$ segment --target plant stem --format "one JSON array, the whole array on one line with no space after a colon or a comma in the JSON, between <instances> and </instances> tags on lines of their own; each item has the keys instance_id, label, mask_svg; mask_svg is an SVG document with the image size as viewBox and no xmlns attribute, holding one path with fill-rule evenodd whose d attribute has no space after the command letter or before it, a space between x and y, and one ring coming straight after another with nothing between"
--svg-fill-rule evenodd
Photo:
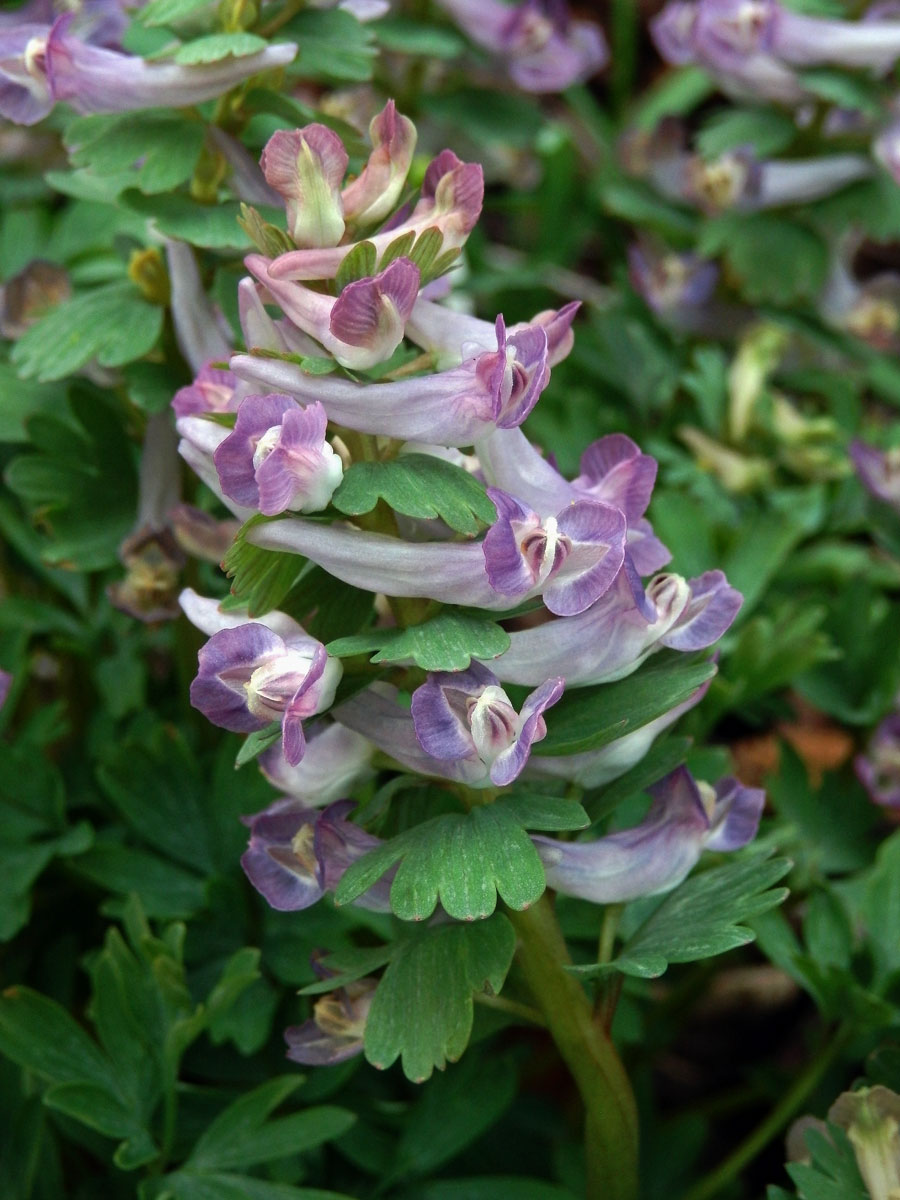
<instances>
[{"instance_id":1,"label":"plant stem","mask_svg":"<svg viewBox=\"0 0 900 1200\"><path fill-rule=\"evenodd\" d=\"M537 1010L528 1005L499 996L489 995L485 993L474 993L474 1000L485 1007L505 1012L529 1023L542 1027L546 1027L546 1023L542 1014Z\"/></svg>"},{"instance_id":2,"label":"plant stem","mask_svg":"<svg viewBox=\"0 0 900 1200\"><path fill-rule=\"evenodd\" d=\"M824 1048L812 1056L806 1067L771 1111L734 1151L703 1179L686 1193L683 1200L705 1200L716 1195L750 1163L780 1132L821 1080L843 1047L847 1034L842 1026Z\"/></svg>"},{"instance_id":3,"label":"plant stem","mask_svg":"<svg viewBox=\"0 0 900 1200\"><path fill-rule=\"evenodd\" d=\"M507 911L520 939L516 957L558 1049L579 1090L586 1109L586 1145L587 1195L590 1200L636 1200L638 1187L637 1170L638 1133L636 1108L630 1083L615 1048L595 1016L587 996L579 981L564 968L572 962L550 901L546 895L530 909L522 912Z\"/></svg>"}]
</instances>

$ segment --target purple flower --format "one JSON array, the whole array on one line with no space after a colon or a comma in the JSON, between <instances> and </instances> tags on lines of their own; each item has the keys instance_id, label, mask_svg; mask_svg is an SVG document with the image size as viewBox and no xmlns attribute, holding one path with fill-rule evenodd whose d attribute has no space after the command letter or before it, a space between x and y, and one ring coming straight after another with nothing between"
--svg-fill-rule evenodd
<instances>
[{"instance_id":1,"label":"purple flower","mask_svg":"<svg viewBox=\"0 0 900 1200\"><path fill-rule=\"evenodd\" d=\"M13 677L10 673L0 669L0 708L2 708L7 700L12 683Z\"/></svg>"},{"instance_id":2,"label":"purple flower","mask_svg":"<svg viewBox=\"0 0 900 1200\"><path fill-rule=\"evenodd\" d=\"M248 396L241 402L234 429L219 445L214 454L214 461L224 493L241 505L258 508L262 514L272 516L288 510L307 512L319 511L327 506L342 477L342 463L325 439L327 420L324 408L317 402L304 409L287 395Z\"/></svg>"},{"instance_id":3,"label":"purple flower","mask_svg":"<svg viewBox=\"0 0 900 1200\"><path fill-rule=\"evenodd\" d=\"M302 554L339 579L354 586L391 596L426 597L446 603L500 610L540 594L550 611L564 616L585 610L611 586L624 560L625 517L611 505L582 501L568 506L556 517L541 518L516 500L496 490L488 491L498 510L498 519L481 542L412 542L336 524L325 526L297 518L274 522L249 532L251 542L265 548Z\"/></svg>"},{"instance_id":4,"label":"purple flower","mask_svg":"<svg viewBox=\"0 0 900 1200\"><path fill-rule=\"evenodd\" d=\"M510 635L510 648L491 664L493 669L503 681L533 686L554 672L564 677L568 686L582 686L614 681L632 673L651 654L665 647L689 653L712 645L728 629L741 605L741 595L729 586L722 572L714 571L689 581L675 574L659 574L648 583L643 603L637 604L627 574L621 571L613 587L592 606L580 614L547 622Z\"/></svg>"},{"instance_id":5,"label":"purple flower","mask_svg":"<svg viewBox=\"0 0 900 1200\"><path fill-rule=\"evenodd\" d=\"M172 401L172 407L177 418L198 414L231 412L236 411L237 401L235 396L236 378L230 370L223 370L213 367L210 361L201 366L193 383L178 389Z\"/></svg>"},{"instance_id":6,"label":"purple flower","mask_svg":"<svg viewBox=\"0 0 900 1200\"><path fill-rule=\"evenodd\" d=\"M645 820L636 827L589 842L565 842L537 835L532 838L545 867L548 886L562 893L602 904L619 903L672 890L682 881L697 862L704 848L728 852L744 846L755 836L765 800L764 791L745 787L733 778L722 779L714 788L694 780L686 768L682 766L649 789L654 802Z\"/></svg>"},{"instance_id":7,"label":"purple flower","mask_svg":"<svg viewBox=\"0 0 900 1200\"><path fill-rule=\"evenodd\" d=\"M346 818L355 806L353 801L339 801L322 810L303 808L295 799L282 799L246 821L250 829L250 842L240 861L248 879L273 908L279 911L298 911L312 906L327 892L333 892L349 866L381 842ZM354 903L375 911L390 911L388 896L390 880L380 881Z\"/></svg>"},{"instance_id":8,"label":"purple flower","mask_svg":"<svg viewBox=\"0 0 900 1200\"><path fill-rule=\"evenodd\" d=\"M58 100L69 104L81 114L125 112L153 106L184 107L215 98L255 74L293 61L298 47L290 42L269 46L258 53L237 58L230 56L216 63L185 66L175 63L145 62L142 58L91 44L70 33L74 14L65 14L50 27L39 25L22 25L0 35L0 113L19 124L33 124L43 118Z\"/></svg>"},{"instance_id":9,"label":"purple flower","mask_svg":"<svg viewBox=\"0 0 900 1200\"><path fill-rule=\"evenodd\" d=\"M294 242L300 247L329 247L337 245L344 233L344 221L340 189L349 160L342 141L336 133L322 124L312 124L293 131L279 130L268 141L261 156L260 165L267 184L282 196L286 203L288 230Z\"/></svg>"},{"instance_id":10,"label":"purple flower","mask_svg":"<svg viewBox=\"0 0 900 1200\"><path fill-rule=\"evenodd\" d=\"M628 249L629 276L632 286L654 312L661 315L675 317L680 325L696 310L702 309L710 300L718 282L719 271L715 263L703 259L692 253L656 253L650 247L633 244Z\"/></svg>"},{"instance_id":11,"label":"purple flower","mask_svg":"<svg viewBox=\"0 0 900 1200\"><path fill-rule=\"evenodd\" d=\"M199 672L191 686L191 701L212 723L235 732L261 731L274 720L280 720L285 758L290 765L296 765L303 756L305 745L302 720L329 708L342 673L340 662L327 656L324 646L301 631L283 638L258 621L216 631L198 654Z\"/></svg>"},{"instance_id":12,"label":"purple flower","mask_svg":"<svg viewBox=\"0 0 900 1200\"><path fill-rule=\"evenodd\" d=\"M463 246L481 211L484 191L483 172L480 165L463 163L451 150L444 150L429 164L422 186L421 197L407 220L367 239L374 247L379 261L387 248L401 236L411 233L415 236L435 228L442 236L442 252ZM311 249L288 252L271 261L269 272L271 280L316 280L334 278L352 246L337 246L330 249Z\"/></svg>"},{"instance_id":13,"label":"purple flower","mask_svg":"<svg viewBox=\"0 0 900 1200\"><path fill-rule=\"evenodd\" d=\"M381 383L358 384L345 378L312 376L295 363L250 355L236 355L229 364L236 375L248 385L285 392L305 404L318 399L331 421L361 432L452 446L469 445L495 428L515 427L527 417L550 378L546 331L538 326L528 326L508 336L502 317L497 318L494 338L496 349L479 348L459 366L431 375Z\"/></svg>"},{"instance_id":14,"label":"purple flower","mask_svg":"<svg viewBox=\"0 0 900 1200\"><path fill-rule=\"evenodd\" d=\"M344 987L320 997L313 1006L313 1017L300 1025L287 1028L284 1035L288 1046L287 1058L304 1065L331 1065L342 1062L362 1052L365 1029L369 1011L378 980L368 977L349 983Z\"/></svg>"},{"instance_id":15,"label":"purple flower","mask_svg":"<svg viewBox=\"0 0 900 1200\"><path fill-rule=\"evenodd\" d=\"M345 220L358 228L367 228L383 222L393 211L401 197L416 146L417 134L414 123L397 111L393 100L389 100L384 109L371 120L369 133L373 148L360 175L343 189L341 196Z\"/></svg>"},{"instance_id":16,"label":"purple flower","mask_svg":"<svg viewBox=\"0 0 900 1200\"><path fill-rule=\"evenodd\" d=\"M900 448L884 451L856 440L850 443L849 453L861 481L870 493L900 512Z\"/></svg>"},{"instance_id":17,"label":"purple flower","mask_svg":"<svg viewBox=\"0 0 900 1200\"><path fill-rule=\"evenodd\" d=\"M481 350L492 350L496 343L496 324L451 309L427 299L422 294L417 301L407 324L407 336L434 356L439 368L454 366ZM528 321L509 326L510 341L520 333L530 329L543 328L547 338L548 365L552 367L567 357L575 341L571 325L580 306L580 302L572 302L557 310L543 310Z\"/></svg>"},{"instance_id":18,"label":"purple flower","mask_svg":"<svg viewBox=\"0 0 900 1200\"><path fill-rule=\"evenodd\" d=\"M376 276L348 283L336 300L272 273L273 264L283 260L271 260L253 253L244 262L251 273L267 290L291 322L322 345L342 366L364 370L390 357L403 338L405 326L419 290L420 274L418 269L407 257L398 258Z\"/></svg>"},{"instance_id":19,"label":"purple flower","mask_svg":"<svg viewBox=\"0 0 900 1200\"><path fill-rule=\"evenodd\" d=\"M308 807L322 807L349 793L354 785L371 775L371 760L375 747L368 739L337 723L327 724L316 723L307 733L306 753L300 763L292 767L285 759L281 747L275 744L258 759L261 772L274 787Z\"/></svg>"},{"instance_id":20,"label":"purple flower","mask_svg":"<svg viewBox=\"0 0 900 1200\"><path fill-rule=\"evenodd\" d=\"M562 678L548 679L524 701L521 714L517 713L495 674L474 662L467 670L455 673L441 672L429 674L427 682L413 693L411 709L416 737L426 753L439 760L465 764L475 773L475 778L466 777L469 783L489 782L504 787L518 777L527 761L532 744L546 737L546 727L542 714L561 697L565 684Z\"/></svg>"},{"instance_id":21,"label":"purple flower","mask_svg":"<svg viewBox=\"0 0 900 1200\"><path fill-rule=\"evenodd\" d=\"M608 50L601 30L591 23L571 19L565 0L526 0L511 7L499 0L439 0L440 4L474 42L499 58L505 65L513 81L524 90L541 93L561 91L575 83L584 81L605 65L608 59Z\"/></svg>"},{"instance_id":22,"label":"purple flower","mask_svg":"<svg viewBox=\"0 0 900 1200\"><path fill-rule=\"evenodd\" d=\"M854 760L854 766L858 777L875 803L888 808L900 808L900 714L892 713L878 725L871 738L865 754L858 755Z\"/></svg>"},{"instance_id":23,"label":"purple flower","mask_svg":"<svg viewBox=\"0 0 900 1200\"><path fill-rule=\"evenodd\" d=\"M227 428L202 416L187 415L176 419L176 429L180 437L178 453L204 483L242 523L255 515L256 510L239 505L223 494L214 462L215 451L230 432Z\"/></svg>"}]
</instances>

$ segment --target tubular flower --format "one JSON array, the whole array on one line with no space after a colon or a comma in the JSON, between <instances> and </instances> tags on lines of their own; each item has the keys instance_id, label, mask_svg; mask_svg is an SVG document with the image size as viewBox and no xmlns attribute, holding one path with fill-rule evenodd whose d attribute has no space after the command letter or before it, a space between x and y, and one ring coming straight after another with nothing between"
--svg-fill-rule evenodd
<instances>
[{"instance_id":1,"label":"tubular flower","mask_svg":"<svg viewBox=\"0 0 900 1200\"><path fill-rule=\"evenodd\" d=\"M878 725L871 738L865 753L857 756L853 761L856 773L873 802L887 808L900 808L900 714L892 713Z\"/></svg>"},{"instance_id":2,"label":"tubular flower","mask_svg":"<svg viewBox=\"0 0 900 1200\"><path fill-rule=\"evenodd\" d=\"M363 978L325 995L316 1001L313 1007L313 1017L300 1025L287 1028L284 1035L288 1046L287 1056L290 1060L305 1065L331 1065L342 1062L362 1052L366 1022L377 983L375 979Z\"/></svg>"},{"instance_id":3,"label":"tubular flower","mask_svg":"<svg viewBox=\"0 0 900 1200\"><path fill-rule=\"evenodd\" d=\"M177 63L154 62L84 41L70 31L75 14L60 16L51 26L24 24L0 32L0 114L17 123L31 125L44 118L56 102L66 102L81 114L125 112L154 106L185 107L213 99L255 74L290 63L296 55L297 45L290 43L271 45L255 54L239 57L229 56L215 63L184 66Z\"/></svg>"},{"instance_id":4,"label":"tubular flower","mask_svg":"<svg viewBox=\"0 0 900 1200\"><path fill-rule=\"evenodd\" d=\"M317 723L307 733L306 753L300 763L292 767L286 760L280 746L275 745L260 756L259 766L266 779L277 789L308 806L317 808L329 804L347 794L354 785L372 775L371 760L375 748L372 742L342 725L335 723L324 725Z\"/></svg>"},{"instance_id":5,"label":"tubular flower","mask_svg":"<svg viewBox=\"0 0 900 1200\"><path fill-rule=\"evenodd\" d=\"M543 328L530 325L508 335L502 317L497 317L494 348L479 348L461 364L433 375L381 383L359 384L347 379L312 376L295 363L250 355L235 355L230 362L232 372L249 386L277 389L303 403L318 400L331 420L356 431L450 446L469 445L494 429L519 425L532 410L549 379L547 336Z\"/></svg>"},{"instance_id":6,"label":"tubular flower","mask_svg":"<svg viewBox=\"0 0 900 1200\"><path fill-rule=\"evenodd\" d=\"M588 22L572 19L564 0L526 0L511 7L500 0L438 0L441 6L475 43L497 57L506 67L512 80L524 90L538 93L562 91L573 84L587 79L605 65L610 55L600 28Z\"/></svg>"},{"instance_id":7,"label":"tubular flower","mask_svg":"<svg viewBox=\"0 0 900 1200\"><path fill-rule=\"evenodd\" d=\"M281 308L289 320L320 344L343 366L353 369L367 369L390 357L403 338L406 323L419 290L420 276L418 268L406 257L398 258L376 276L350 282L336 300L272 273L274 262L259 255L249 255L245 261L247 268Z\"/></svg>"},{"instance_id":8,"label":"tubular flower","mask_svg":"<svg viewBox=\"0 0 900 1200\"><path fill-rule=\"evenodd\" d=\"M240 404L234 429L215 449L214 460L223 492L238 503L271 516L286 511L316 512L326 507L342 478L342 464L325 438L327 420L323 406L317 402L304 409L288 396L270 394L265 396L248 396Z\"/></svg>"},{"instance_id":9,"label":"tubular flower","mask_svg":"<svg viewBox=\"0 0 900 1200\"><path fill-rule=\"evenodd\" d=\"M549 610L564 616L585 610L611 586L624 560L625 519L620 511L607 504L582 502L568 506L559 516L542 519L513 498L491 488L488 493L498 509L498 518L481 543L434 542L416 543L335 524L325 527L300 519L282 520L252 530L247 537L260 547L303 554L346 583L390 596L425 597L448 603L501 610L541 594Z\"/></svg>"},{"instance_id":10,"label":"tubular flower","mask_svg":"<svg viewBox=\"0 0 900 1200\"><path fill-rule=\"evenodd\" d=\"M520 774L528 758L532 744L547 736L542 713L560 698L566 683L562 678L548 679L524 701L519 715L493 673L476 663L468 669L457 673L441 672L429 675L428 681L414 692L412 699L412 717L416 737L423 749L435 759L466 765L467 783L490 782L498 786L508 785ZM468 779L469 769L476 776Z\"/></svg>"},{"instance_id":11,"label":"tubular flower","mask_svg":"<svg viewBox=\"0 0 900 1200\"><path fill-rule=\"evenodd\" d=\"M355 806L352 801L339 801L322 810L304 808L295 799L281 799L246 821L250 829L250 842L241 859L241 865L250 882L276 911L296 911L310 907L328 892L333 892L349 865L379 844L379 840L345 818ZM388 897L389 881L381 880L356 901L359 906L377 911L391 911Z\"/></svg>"},{"instance_id":12,"label":"tubular flower","mask_svg":"<svg viewBox=\"0 0 900 1200\"><path fill-rule=\"evenodd\" d=\"M884 451L855 439L850 445L849 452L859 478L869 492L883 502L900 511L900 448Z\"/></svg>"},{"instance_id":13,"label":"tubular flower","mask_svg":"<svg viewBox=\"0 0 900 1200\"><path fill-rule=\"evenodd\" d=\"M285 759L293 767L303 756L305 748L302 720L329 708L343 669L337 660L329 658L323 646L296 626L296 631L284 639L261 623L252 622L216 632L199 652L199 672L191 686L191 703L213 723L236 732L249 732L263 729L274 720L280 720Z\"/></svg>"},{"instance_id":14,"label":"tubular flower","mask_svg":"<svg viewBox=\"0 0 900 1200\"><path fill-rule=\"evenodd\" d=\"M715 787L695 781L683 766L649 789L654 802L645 820L636 827L589 842L564 842L537 835L532 839L545 866L548 885L561 893L603 904L618 903L671 890L683 880L697 862L704 848L729 852L747 844L755 836L766 796L762 790L747 788L732 778L723 779Z\"/></svg>"},{"instance_id":15,"label":"tubular flower","mask_svg":"<svg viewBox=\"0 0 900 1200\"><path fill-rule=\"evenodd\" d=\"M426 171L422 186L420 199L407 219L367 239L373 248L379 261L390 245L405 235L411 241L428 230L436 229L442 238L441 251L448 251L464 245L481 212L484 190L483 173L480 165L463 163L452 151L445 150L433 160ZM278 280L311 280L334 278L351 247L336 246L330 249L300 249L286 253L273 260L270 270L271 278Z\"/></svg>"}]
</instances>

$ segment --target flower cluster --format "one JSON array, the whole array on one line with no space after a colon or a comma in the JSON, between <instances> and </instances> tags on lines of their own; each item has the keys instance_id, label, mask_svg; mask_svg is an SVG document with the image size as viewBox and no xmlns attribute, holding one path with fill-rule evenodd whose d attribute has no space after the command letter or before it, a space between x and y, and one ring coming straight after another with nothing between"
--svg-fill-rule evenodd
<instances>
[{"instance_id":1,"label":"flower cluster","mask_svg":"<svg viewBox=\"0 0 900 1200\"><path fill-rule=\"evenodd\" d=\"M422 670L403 660L388 672L373 667L369 684L339 692L343 663L285 611L255 617L187 590L181 600L188 618L207 635L190 699L214 724L275 739L260 765L283 796L249 822L252 837L242 864L253 885L279 910L302 910L336 889L345 871L379 841L352 821L348 793L379 764L435 780L460 795L491 797L523 776L594 786L619 776L643 756L656 736L703 696L703 686L646 724L599 748L565 756L539 756L553 707L569 692L626 678L658 651L689 654L712 646L733 621L742 599L718 570L690 580L664 570L670 556L646 517L658 467L628 436L608 433L587 447L576 478L568 479L528 438L521 427L572 345L573 303L518 324L484 321L441 305L434 297L481 212L482 170L445 149L425 169L417 198L398 211L416 143L413 125L390 104L371 122L372 151L357 177L346 183L347 153L334 131L318 124L272 136L260 161L266 181L284 199L290 247L258 222L260 253L249 254L238 300L245 347L224 367L207 363L173 401L183 456L245 527L242 552L302 556L346 588L383 598L369 610L382 634L475 608L504 623L506 649L486 658L473 647L465 668ZM669 890L683 879L706 847L732 851L754 837L763 795L728 779L711 789L680 769L652 788L653 806L642 825L581 843L534 836L532 840L553 889L604 904ZM362 472L410 463L478 494L482 519L468 532L439 517L416 519L383 499L371 510L341 504L345 486ZM372 996L368 984L316 1008L316 1027L290 1031L291 1056L299 1061L337 1061L359 1046L359 1027ZM379 911L390 910L388 873L355 902Z\"/></svg>"}]
</instances>

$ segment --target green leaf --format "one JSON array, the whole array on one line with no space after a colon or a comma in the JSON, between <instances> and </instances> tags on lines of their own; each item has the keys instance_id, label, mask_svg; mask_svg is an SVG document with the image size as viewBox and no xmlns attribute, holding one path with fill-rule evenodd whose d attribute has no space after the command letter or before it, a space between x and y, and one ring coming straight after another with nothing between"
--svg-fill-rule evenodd
<instances>
[{"instance_id":1,"label":"green leaf","mask_svg":"<svg viewBox=\"0 0 900 1200\"><path fill-rule=\"evenodd\" d=\"M120 1139L142 1138L148 1146L150 1159L157 1156L158 1150L135 1119L134 1115L124 1103L105 1088L89 1082L68 1082L50 1086L44 1096L44 1103L49 1107L63 1113L109 1137Z\"/></svg>"},{"instance_id":2,"label":"green leaf","mask_svg":"<svg viewBox=\"0 0 900 1200\"><path fill-rule=\"evenodd\" d=\"M870 117L879 117L883 109L883 98L880 84L875 80L856 73L852 74L844 70L824 67L798 72L799 78L805 88L821 99L844 109L861 112Z\"/></svg>"},{"instance_id":3,"label":"green leaf","mask_svg":"<svg viewBox=\"0 0 900 1200\"><path fill-rule=\"evenodd\" d=\"M69 411L53 417L35 416L29 423L29 432L35 452L15 458L6 471L6 482L30 509L33 519L40 522L51 537L42 549L42 558L51 563L95 570L117 563L119 545L133 528L137 503L136 477L132 451L121 422L96 392L83 388L74 389Z\"/></svg>"},{"instance_id":4,"label":"green leaf","mask_svg":"<svg viewBox=\"0 0 900 1200\"><path fill-rule=\"evenodd\" d=\"M243 743L235 759L235 768L239 768L256 758L277 741L281 738L281 726L276 720L262 730L255 731L249 734Z\"/></svg>"},{"instance_id":5,"label":"green leaf","mask_svg":"<svg viewBox=\"0 0 900 1200\"><path fill-rule=\"evenodd\" d=\"M371 660L375 663L403 662L410 659L425 671L458 671L467 669L472 659L491 659L501 656L510 646L510 636L502 627L487 619L449 610L420 625L401 629L378 630L336 640L327 644L327 651L338 658L376 651Z\"/></svg>"},{"instance_id":6,"label":"green leaf","mask_svg":"<svg viewBox=\"0 0 900 1200\"><path fill-rule=\"evenodd\" d=\"M341 905L362 896L395 863L400 862L390 890L391 908L403 920L420 921L430 916L439 901L450 916L459 920L484 919L494 911L498 896L513 909L524 910L540 897L546 885L543 867L525 828L553 830L582 828L588 824L587 813L574 801L549 797L503 796L494 803L478 807L467 813L448 813L423 822L364 855L345 872L334 898Z\"/></svg>"},{"instance_id":7,"label":"green leaf","mask_svg":"<svg viewBox=\"0 0 900 1200\"><path fill-rule=\"evenodd\" d=\"M286 37L299 43L299 50L290 72L306 79L364 82L370 79L377 50L371 30L349 13L341 10L321 10L307 9L293 18L280 32Z\"/></svg>"},{"instance_id":8,"label":"green leaf","mask_svg":"<svg viewBox=\"0 0 900 1200\"><path fill-rule=\"evenodd\" d=\"M96 175L114 175L128 170L140 161L136 174L127 182L136 183L142 193L166 192L190 178L204 143L205 128L202 122L189 119L177 112L159 111L148 113L130 113L127 117L91 116L79 118L67 127L65 136L72 166L88 169Z\"/></svg>"},{"instance_id":9,"label":"green leaf","mask_svg":"<svg viewBox=\"0 0 900 1200\"><path fill-rule=\"evenodd\" d=\"M6 990L0 997L0 1050L13 1061L52 1083L90 1084L113 1098L119 1096L116 1067L60 1004L26 987L14 987Z\"/></svg>"},{"instance_id":10,"label":"green leaf","mask_svg":"<svg viewBox=\"0 0 900 1200\"><path fill-rule=\"evenodd\" d=\"M250 530L265 522L267 518L255 515L242 526L225 556L222 565L231 582L231 601L228 607L246 607L250 619L277 609L296 581L305 563L304 559L294 554L269 550L255 546L246 539Z\"/></svg>"},{"instance_id":11,"label":"green leaf","mask_svg":"<svg viewBox=\"0 0 900 1200\"><path fill-rule=\"evenodd\" d=\"M299 1076L287 1076L267 1081L236 1100L210 1124L198 1141L188 1161L189 1170L215 1171L246 1167L303 1152L342 1135L353 1125L356 1116L348 1110L334 1107L313 1107L270 1121L270 1115L302 1082Z\"/></svg>"},{"instance_id":12,"label":"green leaf","mask_svg":"<svg viewBox=\"0 0 900 1200\"><path fill-rule=\"evenodd\" d=\"M693 235L697 224L697 216L691 210L662 198L648 185L638 180L621 179L603 186L600 193L600 199L604 209L615 216L640 226L647 226L668 235L680 236Z\"/></svg>"},{"instance_id":13,"label":"green leaf","mask_svg":"<svg viewBox=\"0 0 900 1200\"><path fill-rule=\"evenodd\" d=\"M42 384L21 379L9 364L0 362L0 393L4 397L0 409L0 443L27 443L29 439L25 424L28 419L36 415L58 413L65 403L65 389L59 384Z\"/></svg>"},{"instance_id":14,"label":"green leaf","mask_svg":"<svg viewBox=\"0 0 900 1200\"><path fill-rule=\"evenodd\" d=\"M285 1183L271 1182L253 1177L221 1172L211 1173L196 1173L186 1169L165 1177L164 1200L354 1200L347 1195L313 1188L297 1187Z\"/></svg>"},{"instance_id":15,"label":"green leaf","mask_svg":"<svg viewBox=\"0 0 900 1200\"><path fill-rule=\"evenodd\" d=\"M189 16L199 9L207 7L209 0L151 0L135 12L135 18L145 26L150 27L173 24Z\"/></svg>"},{"instance_id":16,"label":"green leaf","mask_svg":"<svg viewBox=\"0 0 900 1200\"><path fill-rule=\"evenodd\" d=\"M164 310L145 301L132 283L125 281L106 285L64 301L33 325L14 346L11 359L23 377L45 382L60 379L73 373L92 359L107 367L120 366L144 355L152 349L162 329Z\"/></svg>"},{"instance_id":17,"label":"green leaf","mask_svg":"<svg viewBox=\"0 0 900 1200\"><path fill-rule=\"evenodd\" d=\"M717 90L717 85L709 74L697 66L688 66L665 72L660 81L642 95L634 112L634 123L643 130L650 131L666 116L687 114L702 103Z\"/></svg>"},{"instance_id":18,"label":"green leaf","mask_svg":"<svg viewBox=\"0 0 900 1200\"><path fill-rule=\"evenodd\" d=\"M515 934L508 920L499 913L488 920L474 924L433 926L422 930L400 946L381 980L373 998L365 1033L365 1056L372 1065L384 1070L400 1056L405 1076L418 1083L430 1077L434 1068L443 1069L448 1061L454 1061L462 1055L470 1037L473 1018L473 993L486 990L495 995L501 990L515 950Z\"/></svg>"},{"instance_id":19,"label":"green leaf","mask_svg":"<svg viewBox=\"0 0 900 1200\"><path fill-rule=\"evenodd\" d=\"M564 1187L530 1178L492 1175L488 1176L436 1181L426 1184L421 1190L416 1192L416 1200L496 1200L501 1197L505 1200L574 1200L574 1194Z\"/></svg>"},{"instance_id":20,"label":"green leaf","mask_svg":"<svg viewBox=\"0 0 900 1200\"><path fill-rule=\"evenodd\" d=\"M723 253L733 273L740 281L747 299L755 303L770 302L787 305L801 298L817 296L824 285L829 265L828 247L820 236L798 221L768 213L745 214L726 213L706 221L701 230L696 249L702 257Z\"/></svg>"},{"instance_id":21,"label":"green leaf","mask_svg":"<svg viewBox=\"0 0 900 1200\"><path fill-rule=\"evenodd\" d=\"M610 963L570 968L575 974L590 978L614 969L629 975L652 978L663 974L670 963L689 962L717 955L752 941L755 935L751 929L739 924L782 903L789 889L773 887L791 868L791 861L781 858L772 859L759 854L704 871L688 879L671 893L627 941L617 957Z\"/></svg>"},{"instance_id":22,"label":"green leaf","mask_svg":"<svg viewBox=\"0 0 900 1200\"><path fill-rule=\"evenodd\" d=\"M202 204L185 195L175 194L147 196L135 189L127 189L120 200L132 210L152 219L159 232L202 248L247 250L251 245L250 239L238 223L240 208L239 202L220 202L214 205ZM284 212L272 208L260 207L259 211L268 222L281 226L284 222Z\"/></svg>"},{"instance_id":23,"label":"green leaf","mask_svg":"<svg viewBox=\"0 0 900 1200\"><path fill-rule=\"evenodd\" d=\"M716 673L716 663L711 659L685 661L682 655L674 655L661 662L652 660L628 678L595 687L569 690L547 716L548 734L532 753L541 756L563 756L600 748L656 719L691 697L693 693Z\"/></svg>"},{"instance_id":24,"label":"green leaf","mask_svg":"<svg viewBox=\"0 0 900 1200\"><path fill-rule=\"evenodd\" d=\"M267 41L257 35L243 31L218 33L207 35L181 45L172 56L172 60L181 65L192 65L217 62L229 56L237 58L259 53L268 47Z\"/></svg>"},{"instance_id":25,"label":"green leaf","mask_svg":"<svg viewBox=\"0 0 900 1200\"><path fill-rule=\"evenodd\" d=\"M452 59L459 56L465 49L465 43L458 33L448 27L428 25L418 18L389 17L373 22L369 25L382 47L390 52L421 56L427 59Z\"/></svg>"},{"instance_id":26,"label":"green leaf","mask_svg":"<svg viewBox=\"0 0 900 1200\"><path fill-rule=\"evenodd\" d=\"M455 531L472 535L478 532L481 524L491 525L496 519L496 511L482 484L462 468L430 455L408 454L386 462L357 462L344 473L341 484L332 497L332 503L339 511L348 515L357 515L371 511L382 498L393 510L406 516L423 519L441 519Z\"/></svg>"},{"instance_id":27,"label":"green leaf","mask_svg":"<svg viewBox=\"0 0 900 1200\"><path fill-rule=\"evenodd\" d=\"M811 1163L788 1163L785 1169L798 1189L798 1196L803 1200L868 1200L870 1194L861 1177L854 1150L846 1132L838 1126L829 1124L826 1133L811 1128L804 1131L804 1138L811 1155Z\"/></svg>"},{"instance_id":28,"label":"green leaf","mask_svg":"<svg viewBox=\"0 0 900 1200\"><path fill-rule=\"evenodd\" d=\"M341 292L346 285L352 282L373 276L376 271L377 250L374 244L370 241L361 241L354 246L341 262L335 277L336 291Z\"/></svg>"},{"instance_id":29,"label":"green leaf","mask_svg":"<svg viewBox=\"0 0 900 1200\"><path fill-rule=\"evenodd\" d=\"M317 995L333 991L373 973L388 963L395 954L398 942L385 945L336 951L328 955L322 962L329 974L325 979L321 979L300 989L301 995Z\"/></svg>"},{"instance_id":30,"label":"green leaf","mask_svg":"<svg viewBox=\"0 0 900 1200\"><path fill-rule=\"evenodd\" d=\"M379 269L383 270L389 263L400 257L408 256L411 249L416 239L415 231L409 230L389 243L383 252L379 261Z\"/></svg>"},{"instance_id":31,"label":"green leaf","mask_svg":"<svg viewBox=\"0 0 900 1200\"><path fill-rule=\"evenodd\" d=\"M707 118L696 139L697 148L705 159L714 159L736 148L751 145L759 158L770 157L787 148L795 137L797 131L796 124L787 114L773 108L751 107L747 108L729 108L717 111Z\"/></svg>"}]
</instances>

